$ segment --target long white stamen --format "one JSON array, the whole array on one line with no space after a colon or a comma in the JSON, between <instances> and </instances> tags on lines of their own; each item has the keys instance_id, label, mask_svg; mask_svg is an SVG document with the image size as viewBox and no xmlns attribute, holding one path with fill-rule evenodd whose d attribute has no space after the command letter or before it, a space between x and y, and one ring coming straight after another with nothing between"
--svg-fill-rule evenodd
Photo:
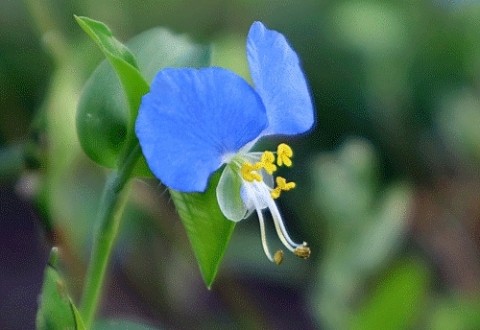
<instances>
[{"instance_id":1,"label":"long white stamen","mask_svg":"<svg viewBox=\"0 0 480 330\"><path fill-rule=\"evenodd\" d=\"M269 260L273 262L273 259L269 250L268 244L267 241L265 227L262 211L258 208L256 206L257 215L259 220L261 236L262 245L265 253L267 256Z\"/></svg>"},{"instance_id":2,"label":"long white stamen","mask_svg":"<svg viewBox=\"0 0 480 330\"><path fill-rule=\"evenodd\" d=\"M295 243L289 236L286 230L279 211L272 199L268 201L268 206L272 215L277 233L280 239L285 246L289 249L298 257L305 259L309 258L311 254L311 251L306 242L304 242L301 244ZM291 244L291 246L286 244L287 242Z\"/></svg>"},{"instance_id":3,"label":"long white stamen","mask_svg":"<svg viewBox=\"0 0 480 330\"><path fill-rule=\"evenodd\" d=\"M294 242L290 237L286 229L279 211L273 199L269 199L267 203L268 203L268 207L272 215L273 221L278 235L283 244L290 250L294 252L296 248L302 245Z\"/></svg>"},{"instance_id":4,"label":"long white stamen","mask_svg":"<svg viewBox=\"0 0 480 330\"><path fill-rule=\"evenodd\" d=\"M257 199L255 198L251 198L257 214L260 226L261 240L263 249L267 257L270 261L275 262L269 250L269 249L266 236L265 225L262 210L258 203ZM251 194L251 189L247 184L246 190L247 188L247 194ZM254 192L253 191L253 195L254 197Z\"/></svg>"},{"instance_id":5,"label":"long white stamen","mask_svg":"<svg viewBox=\"0 0 480 330\"><path fill-rule=\"evenodd\" d=\"M258 194L263 197L262 200L266 201L267 206L272 216L276 231L279 238L286 248L287 247L290 251L294 252L297 247L301 245L294 242L289 236L284 225L279 211L274 201L270 196L270 190L268 186L263 182L254 182L253 184ZM254 197L255 202L253 203L259 204Z\"/></svg>"}]
</instances>

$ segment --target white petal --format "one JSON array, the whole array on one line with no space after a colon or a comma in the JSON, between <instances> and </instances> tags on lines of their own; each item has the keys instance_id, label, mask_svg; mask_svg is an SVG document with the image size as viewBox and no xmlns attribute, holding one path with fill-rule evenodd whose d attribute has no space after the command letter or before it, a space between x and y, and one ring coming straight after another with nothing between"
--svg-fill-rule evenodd
<instances>
[{"instance_id":1,"label":"white petal","mask_svg":"<svg viewBox=\"0 0 480 330\"><path fill-rule=\"evenodd\" d=\"M240 192L242 185L242 181L238 174L232 169L232 166L227 165L222 174L216 189L218 203L222 212L229 220L237 222L245 218L248 210L241 196Z\"/></svg>"}]
</instances>

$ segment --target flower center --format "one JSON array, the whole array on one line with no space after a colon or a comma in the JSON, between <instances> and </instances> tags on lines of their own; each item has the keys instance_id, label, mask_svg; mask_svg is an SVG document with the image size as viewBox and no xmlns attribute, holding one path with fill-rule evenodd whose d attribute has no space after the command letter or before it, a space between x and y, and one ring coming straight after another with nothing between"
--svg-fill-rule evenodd
<instances>
[{"instance_id":1,"label":"flower center","mask_svg":"<svg viewBox=\"0 0 480 330\"><path fill-rule=\"evenodd\" d=\"M283 251L279 250L272 256L269 250L266 238L264 219L262 210L268 208L272 216L277 233L280 239L285 246L296 255L301 258L308 258L310 255L310 249L305 242L301 244L296 243L289 237L279 211L273 199L280 198L281 192L290 190L296 187L295 182L289 182L284 178L279 176L275 178L276 187L274 185L272 175L277 170L277 166L292 166L293 151L287 144L283 143L277 147L277 152L267 151L260 153L248 153L241 158L234 161L239 165L239 174L243 181L244 192L243 196L245 203L255 209L259 219L263 248L268 258L274 263L279 264L283 261ZM272 182L264 182L267 178Z\"/></svg>"},{"instance_id":2,"label":"flower center","mask_svg":"<svg viewBox=\"0 0 480 330\"><path fill-rule=\"evenodd\" d=\"M245 181L250 182L256 181L261 182L263 178L260 171L262 169L271 176L277 169L277 165L275 165L275 156L274 152L268 151L264 151L261 155L260 160L253 164L249 161L245 161L241 164L240 171L241 176ZM284 165L288 167L292 167L292 162L293 152L290 146L282 142L277 148L277 162L278 166ZM295 182L287 182L285 178L279 176L276 179L277 186L271 190L270 195L271 193L272 198L276 199L280 197L282 191L288 191L296 187Z\"/></svg>"}]
</instances>

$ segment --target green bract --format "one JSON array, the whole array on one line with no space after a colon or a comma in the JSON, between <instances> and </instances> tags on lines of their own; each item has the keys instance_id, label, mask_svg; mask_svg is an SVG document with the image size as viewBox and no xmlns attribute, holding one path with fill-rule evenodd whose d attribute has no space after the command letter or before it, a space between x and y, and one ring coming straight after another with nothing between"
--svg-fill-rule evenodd
<instances>
[{"instance_id":1,"label":"green bract","mask_svg":"<svg viewBox=\"0 0 480 330\"><path fill-rule=\"evenodd\" d=\"M110 65L105 61L102 62L90 77L85 86L78 106L76 124L78 136L82 147L85 152L92 160L101 165L111 168L116 167L118 156L122 149L126 137L128 118L128 110L125 99L124 94L119 81Z\"/></svg>"},{"instance_id":2,"label":"green bract","mask_svg":"<svg viewBox=\"0 0 480 330\"><path fill-rule=\"evenodd\" d=\"M86 83L79 102L76 119L78 136L83 149L92 160L105 167L116 168L118 164L118 160L124 149L126 139L135 118L131 119L132 114L129 108L129 101L126 97L124 90L117 75L110 64L105 59L97 68ZM130 40L127 44L128 48L135 56L136 64L141 75L146 82L150 82L156 72L165 67L174 67L191 66L195 67L206 66L210 65L210 47L191 43L187 37L173 34L163 28L154 28L138 35ZM134 175L151 176L144 160L137 165ZM129 68L129 63L125 60L124 66L134 72L134 67ZM113 51L119 49L114 47Z\"/></svg>"}]
</instances>

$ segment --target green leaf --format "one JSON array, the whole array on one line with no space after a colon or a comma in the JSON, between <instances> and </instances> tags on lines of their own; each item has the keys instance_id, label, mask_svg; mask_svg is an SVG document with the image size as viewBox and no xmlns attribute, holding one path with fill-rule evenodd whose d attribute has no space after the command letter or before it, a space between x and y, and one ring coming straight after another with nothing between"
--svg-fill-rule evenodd
<instances>
[{"instance_id":1,"label":"green leaf","mask_svg":"<svg viewBox=\"0 0 480 330\"><path fill-rule=\"evenodd\" d=\"M409 329L414 328L416 319L421 313L421 309L424 304L426 297L428 281L428 272L426 266L419 262L414 260L409 260L395 267L382 282L380 282L370 298L353 319L352 325L351 329L357 330L368 329Z\"/></svg>"},{"instance_id":2,"label":"green leaf","mask_svg":"<svg viewBox=\"0 0 480 330\"><path fill-rule=\"evenodd\" d=\"M460 295L454 295L445 297L437 298L433 305L434 305L428 324L425 328L436 330L465 329L480 329L480 299L478 296Z\"/></svg>"},{"instance_id":3,"label":"green leaf","mask_svg":"<svg viewBox=\"0 0 480 330\"><path fill-rule=\"evenodd\" d=\"M76 308L69 297L66 286L64 281L56 269L58 257L58 250L54 247L51 252L49 260L44 277L44 281L40 298L40 307L37 313L36 320L36 328L41 330L46 329L77 329L81 330L85 329L83 322Z\"/></svg>"},{"instance_id":4,"label":"green leaf","mask_svg":"<svg viewBox=\"0 0 480 330\"><path fill-rule=\"evenodd\" d=\"M113 168L117 166L118 158L123 150L129 125L130 112L124 91L117 75L109 62L105 60L98 66L85 85L77 110L77 131L82 147L87 155L96 162L106 167ZM145 81L151 81L155 74L164 67L183 67L188 66L193 67L208 66L210 62L210 55L211 51L209 46L194 44L186 36L172 34L167 29L155 28L144 32L131 39L127 44L128 48L135 57L139 70ZM152 176L146 165L144 158L142 158L133 174L141 176ZM114 43L113 49L119 48L118 44Z\"/></svg>"},{"instance_id":5,"label":"green leaf","mask_svg":"<svg viewBox=\"0 0 480 330\"><path fill-rule=\"evenodd\" d=\"M171 195L185 228L199 266L201 274L206 285L210 288L216 276L220 264L234 229L235 223L225 218L218 205L216 195L216 187L218 183L221 169L215 173L210 180L209 187L204 193L182 193L171 190Z\"/></svg>"},{"instance_id":6,"label":"green leaf","mask_svg":"<svg viewBox=\"0 0 480 330\"><path fill-rule=\"evenodd\" d=\"M121 82L126 95L127 102L129 106L129 124L127 128L127 132L133 132L133 124L138 112L142 96L149 91L149 86L139 71L134 55L130 51L130 50L115 38L114 38L110 29L103 23L84 17L75 16L78 23L82 28L97 44L115 70Z\"/></svg>"},{"instance_id":7,"label":"green leaf","mask_svg":"<svg viewBox=\"0 0 480 330\"><path fill-rule=\"evenodd\" d=\"M71 300L70 298L70 301L72 309L74 316L76 327L77 330L86 330L86 328L82 318L79 311L78 310Z\"/></svg>"}]
</instances>

